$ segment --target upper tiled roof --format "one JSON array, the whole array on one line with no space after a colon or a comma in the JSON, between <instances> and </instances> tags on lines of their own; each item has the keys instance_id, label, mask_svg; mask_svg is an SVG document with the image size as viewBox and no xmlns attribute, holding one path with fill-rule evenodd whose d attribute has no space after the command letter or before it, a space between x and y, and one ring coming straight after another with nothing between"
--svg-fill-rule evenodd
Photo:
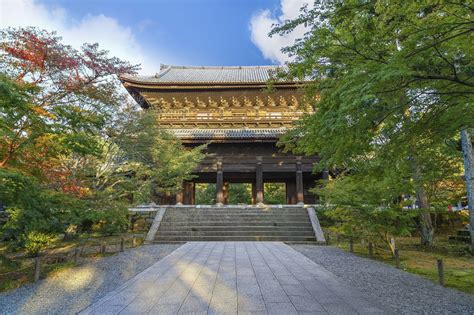
<instances>
[{"instance_id":1,"label":"upper tiled roof","mask_svg":"<svg viewBox=\"0 0 474 315\"><path fill-rule=\"evenodd\" d=\"M280 69L284 68L280 66L221 66L212 67L206 66L179 66L161 65L160 72L153 76L125 76L122 78L145 83L263 83L269 80Z\"/></svg>"}]
</instances>

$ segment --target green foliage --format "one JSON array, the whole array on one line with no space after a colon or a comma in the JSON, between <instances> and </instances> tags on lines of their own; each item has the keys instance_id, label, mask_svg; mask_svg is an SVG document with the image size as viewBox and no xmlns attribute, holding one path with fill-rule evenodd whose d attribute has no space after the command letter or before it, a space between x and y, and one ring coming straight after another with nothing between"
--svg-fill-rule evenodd
<instances>
[{"instance_id":1,"label":"green foliage","mask_svg":"<svg viewBox=\"0 0 474 315\"><path fill-rule=\"evenodd\" d=\"M348 176L342 176L325 183L324 187L314 190L327 202L327 206L319 213L326 220L326 225L330 225L329 229L346 236L365 239L375 242L384 242L389 243L391 237L410 236L415 227L414 217L418 215L418 210L408 208L412 201L405 202L400 200L403 185L397 189L392 189L398 185L388 183L394 177L382 176L379 181L370 177ZM395 180L396 184L401 182Z\"/></svg>"},{"instance_id":2,"label":"green foliage","mask_svg":"<svg viewBox=\"0 0 474 315\"><path fill-rule=\"evenodd\" d=\"M284 50L297 58L289 66L288 76L314 80L307 87L308 99L313 100L315 113L306 117L297 128L283 138L281 143L288 149L299 153L318 154L321 158L316 170L329 169L334 174L355 178L349 182L346 178L335 182L332 186L340 185L341 192L337 198L329 198L334 204L343 205L348 198L357 204L387 204L385 190L397 193L391 197L404 195L417 195L417 203L424 211L421 222L423 236L429 244L432 228L428 211L445 207L447 203L459 196L460 153L445 144L458 142L459 131L474 124L474 78L471 73L474 47L470 44L472 9L463 3L401 2L363 1L344 1L317 3L313 9L303 10L300 17L275 28L273 33L286 33L303 24L311 29L304 38ZM368 188L360 191L361 195L354 194L362 182Z\"/></svg>"},{"instance_id":3,"label":"green foliage","mask_svg":"<svg viewBox=\"0 0 474 315\"><path fill-rule=\"evenodd\" d=\"M284 183L264 183L264 200L266 204L286 204L286 187Z\"/></svg>"},{"instance_id":4,"label":"green foliage","mask_svg":"<svg viewBox=\"0 0 474 315\"><path fill-rule=\"evenodd\" d=\"M108 56L108 52L99 49L97 44L84 44L79 51L63 44L56 34L34 28L8 28L0 31L0 204L6 206L8 214L7 223L2 227L2 237L35 253L48 244L47 239L50 235L72 237L79 233L88 232L111 234L125 231L128 226L128 208L131 204L151 201L156 194L176 192L184 180L192 178L192 172L203 156L202 147L186 150L176 138L159 128L153 111L142 111L135 106L127 105L127 96L121 93L119 75L136 73L137 67L117 58Z\"/></svg>"},{"instance_id":5,"label":"green foliage","mask_svg":"<svg viewBox=\"0 0 474 315\"><path fill-rule=\"evenodd\" d=\"M228 187L228 204L252 204L252 185L249 183L230 183ZM264 188L265 194L264 198L266 204L286 204L286 194L285 185L280 183L265 183ZM216 184L197 184L196 186L196 204L214 204L216 196Z\"/></svg>"},{"instance_id":6,"label":"green foliage","mask_svg":"<svg viewBox=\"0 0 474 315\"><path fill-rule=\"evenodd\" d=\"M170 133L159 128L156 113L152 111L140 111L132 107L119 114L114 125L109 128L110 141L117 146L117 159L122 170L122 174L130 178L130 174L134 174L133 180L138 187L135 194L136 201L149 202L152 195L178 192L182 187L182 183L193 178L192 173L204 156L203 150L205 145L200 146L190 149L184 148L180 141Z\"/></svg>"},{"instance_id":7,"label":"green foliage","mask_svg":"<svg viewBox=\"0 0 474 315\"><path fill-rule=\"evenodd\" d=\"M208 184L196 183L195 190L195 200L196 204L210 205L215 204L216 192L216 185L214 184Z\"/></svg>"},{"instance_id":8,"label":"green foliage","mask_svg":"<svg viewBox=\"0 0 474 315\"><path fill-rule=\"evenodd\" d=\"M128 227L128 205L115 202L107 205L103 204L94 204L93 207L79 214L80 226L84 229L83 232L92 232L99 233L103 235L111 235L125 232Z\"/></svg>"},{"instance_id":9,"label":"green foliage","mask_svg":"<svg viewBox=\"0 0 474 315\"><path fill-rule=\"evenodd\" d=\"M44 249L53 242L54 242L55 238L54 235L44 233L35 231L34 231L27 233L24 247L29 254L33 256L37 256L40 252L40 251Z\"/></svg>"},{"instance_id":10,"label":"green foliage","mask_svg":"<svg viewBox=\"0 0 474 315\"><path fill-rule=\"evenodd\" d=\"M9 219L3 228L4 235L8 238L15 238L21 245L25 242L28 234L34 231L49 233L58 233L62 231L64 220L70 215L71 211L80 207L80 202L64 194L51 190L41 188L38 181L34 178L15 171L0 169L0 199L7 207L7 211L9 215Z\"/></svg>"},{"instance_id":11,"label":"green foliage","mask_svg":"<svg viewBox=\"0 0 474 315\"><path fill-rule=\"evenodd\" d=\"M252 202L252 185L248 183L231 183L229 184L228 195L228 203L231 204L251 204Z\"/></svg>"}]
</instances>

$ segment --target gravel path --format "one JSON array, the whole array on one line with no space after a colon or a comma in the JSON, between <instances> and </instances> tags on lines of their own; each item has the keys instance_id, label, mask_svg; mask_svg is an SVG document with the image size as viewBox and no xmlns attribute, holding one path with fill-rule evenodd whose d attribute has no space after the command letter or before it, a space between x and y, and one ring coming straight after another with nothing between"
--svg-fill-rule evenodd
<instances>
[{"instance_id":1,"label":"gravel path","mask_svg":"<svg viewBox=\"0 0 474 315\"><path fill-rule=\"evenodd\" d=\"M181 245L151 245L134 248L108 257L91 260L71 270L65 270L34 284L29 284L14 290L4 293L0 293L0 314L74 314L97 301L107 293L115 289L131 278L167 255Z\"/></svg>"},{"instance_id":2,"label":"gravel path","mask_svg":"<svg viewBox=\"0 0 474 315\"><path fill-rule=\"evenodd\" d=\"M402 271L380 262L359 257L334 247L301 245L293 245L292 247L345 281L379 302L392 308L399 314L474 314L474 297L455 290L443 287L427 279Z\"/></svg>"}]
</instances>

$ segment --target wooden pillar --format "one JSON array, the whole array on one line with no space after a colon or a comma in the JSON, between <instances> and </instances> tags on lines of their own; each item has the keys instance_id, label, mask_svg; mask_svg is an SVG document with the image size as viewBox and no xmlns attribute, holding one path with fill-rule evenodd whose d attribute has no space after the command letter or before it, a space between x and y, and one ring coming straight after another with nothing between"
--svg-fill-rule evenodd
<instances>
[{"instance_id":1,"label":"wooden pillar","mask_svg":"<svg viewBox=\"0 0 474 315\"><path fill-rule=\"evenodd\" d=\"M255 205L256 203L256 184L254 181L252 184L252 204Z\"/></svg>"},{"instance_id":2,"label":"wooden pillar","mask_svg":"<svg viewBox=\"0 0 474 315\"><path fill-rule=\"evenodd\" d=\"M297 157L296 164L296 198L297 204L304 204L304 196L303 179L302 164L301 157Z\"/></svg>"},{"instance_id":3,"label":"wooden pillar","mask_svg":"<svg viewBox=\"0 0 474 315\"><path fill-rule=\"evenodd\" d=\"M295 181L290 181L286 182L286 200L287 204L295 204L296 202L296 192Z\"/></svg>"},{"instance_id":4,"label":"wooden pillar","mask_svg":"<svg viewBox=\"0 0 474 315\"><path fill-rule=\"evenodd\" d=\"M184 193L183 202L185 205L192 205L196 202L194 201L195 193L195 183L193 182L184 182L183 185L183 189Z\"/></svg>"},{"instance_id":5,"label":"wooden pillar","mask_svg":"<svg viewBox=\"0 0 474 315\"><path fill-rule=\"evenodd\" d=\"M224 183L223 182L223 178L222 161L220 160L218 160L216 166L217 166L217 170L216 189L216 205L223 205L224 201L223 188Z\"/></svg>"},{"instance_id":6,"label":"wooden pillar","mask_svg":"<svg viewBox=\"0 0 474 315\"><path fill-rule=\"evenodd\" d=\"M176 193L176 205L182 205L183 203L183 189L182 189Z\"/></svg>"},{"instance_id":7,"label":"wooden pillar","mask_svg":"<svg viewBox=\"0 0 474 315\"><path fill-rule=\"evenodd\" d=\"M229 183L227 182L225 182L223 186L223 202L224 204L228 204L229 194Z\"/></svg>"},{"instance_id":8,"label":"wooden pillar","mask_svg":"<svg viewBox=\"0 0 474 315\"><path fill-rule=\"evenodd\" d=\"M262 157L258 156L260 157L257 157L256 171L256 204L263 204L264 200L264 191L263 178L263 174Z\"/></svg>"}]
</instances>

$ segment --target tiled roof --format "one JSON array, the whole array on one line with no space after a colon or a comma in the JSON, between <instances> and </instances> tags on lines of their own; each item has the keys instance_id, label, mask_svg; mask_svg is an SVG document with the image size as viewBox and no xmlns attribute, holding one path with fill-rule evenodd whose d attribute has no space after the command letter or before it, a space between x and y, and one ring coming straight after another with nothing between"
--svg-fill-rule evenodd
<instances>
[{"instance_id":1,"label":"tiled roof","mask_svg":"<svg viewBox=\"0 0 474 315\"><path fill-rule=\"evenodd\" d=\"M212 67L204 66L176 66L162 65L159 73L153 76L123 76L123 78L146 83L263 83L269 80L279 70L284 68L280 66L221 66Z\"/></svg>"},{"instance_id":2,"label":"tiled roof","mask_svg":"<svg viewBox=\"0 0 474 315\"><path fill-rule=\"evenodd\" d=\"M181 139L275 139L286 132L288 130L285 128L268 128L264 129L169 129L169 132L173 133L177 137Z\"/></svg>"}]
</instances>

